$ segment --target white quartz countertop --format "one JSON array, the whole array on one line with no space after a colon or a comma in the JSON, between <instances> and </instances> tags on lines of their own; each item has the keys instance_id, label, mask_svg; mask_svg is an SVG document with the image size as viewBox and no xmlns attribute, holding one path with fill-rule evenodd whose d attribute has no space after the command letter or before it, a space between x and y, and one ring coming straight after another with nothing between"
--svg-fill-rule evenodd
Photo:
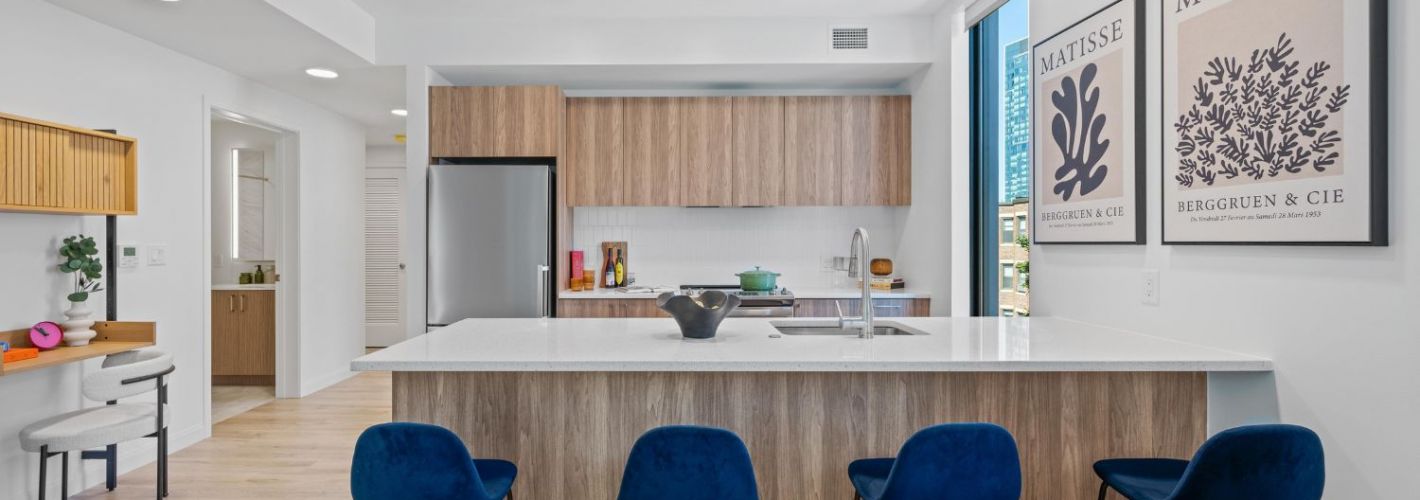
<instances>
[{"instance_id":1,"label":"white quartz countertop","mask_svg":"<svg viewBox=\"0 0 1420 500\"><path fill-rule=\"evenodd\" d=\"M660 293L643 292L635 293L597 288L592 291L563 291L558 294L558 299L655 299ZM856 299L861 297L861 290L854 288L830 288L808 289L788 288L797 299ZM930 293L925 291L908 289L898 290L872 290L873 298L902 299L930 298ZM666 288L662 291L671 291L675 288Z\"/></svg>"},{"instance_id":2,"label":"white quartz countertop","mask_svg":"<svg viewBox=\"0 0 1420 500\"><path fill-rule=\"evenodd\" d=\"M847 336L770 336L777 332L770 321L797 321L804 319L727 318L714 339L703 341L683 340L672 318L506 319L469 319L353 360L353 371L957 371L1271 371L1272 363L1268 359L1067 320L1036 317L1032 318L894 318L880 322L897 323L929 333L921 336L879 336L869 341Z\"/></svg>"},{"instance_id":3,"label":"white quartz countertop","mask_svg":"<svg viewBox=\"0 0 1420 500\"><path fill-rule=\"evenodd\" d=\"M217 291L229 291L252 290L275 290L277 285L275 284L212 284L212 290Z\"/></svg>"}]
</instances>

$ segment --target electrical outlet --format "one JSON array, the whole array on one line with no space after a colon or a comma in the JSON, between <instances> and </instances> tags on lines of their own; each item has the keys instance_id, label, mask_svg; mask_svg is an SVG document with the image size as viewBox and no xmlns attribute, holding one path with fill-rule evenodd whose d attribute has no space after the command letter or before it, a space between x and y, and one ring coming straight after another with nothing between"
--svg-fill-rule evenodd
<instances>
[{"instance_id":1,"label":"electrical outlet","mask_svg":"<svg viewBox=\"0 0 1420 500\"><path fill-rule=\"evenodd\" d=\"M165 266L167 263L167 259L166 255L168 247L167 245L150 245L146 247L147 261L147 266Z\"/></svg>"},{"instance_id":2,"label":"electrical outlet","mask_svg":"<svg viewBox=\"0 0 1420 500\"><path fill-rule=\"evenodd\" d=\"M1160 301L1160 274L1158 270L1145 270L1143 273L1142 291L1141 302L1146 305L1159 305Z\"/></svg>"}]
</instances>

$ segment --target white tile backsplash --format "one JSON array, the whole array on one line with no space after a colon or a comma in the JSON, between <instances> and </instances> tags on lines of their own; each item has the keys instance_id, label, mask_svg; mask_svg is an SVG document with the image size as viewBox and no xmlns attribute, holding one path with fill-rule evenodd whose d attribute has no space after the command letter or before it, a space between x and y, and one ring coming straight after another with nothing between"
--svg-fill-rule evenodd
<instances>
[{"instance_id":1,"label":"white tile backsplash","mask_svg":"<svg viewBox=\"0 0 1420 500\"><path fill-rule=\"evenodd\" d=\"M823 269L824 258L847 255L854 228L867 228L874 257L895 258L899 239L899 207L792 207L742 208L620 207L585 207L573 209L573 249L585 250L587 267L598 270L603 257L599 252L602 241L627 241L630 271L640 285L737 284L736 273L758 266L780 273L779 284L792 288L820 288L852 286L844 273Z\"/></svg>"}]
</instances>

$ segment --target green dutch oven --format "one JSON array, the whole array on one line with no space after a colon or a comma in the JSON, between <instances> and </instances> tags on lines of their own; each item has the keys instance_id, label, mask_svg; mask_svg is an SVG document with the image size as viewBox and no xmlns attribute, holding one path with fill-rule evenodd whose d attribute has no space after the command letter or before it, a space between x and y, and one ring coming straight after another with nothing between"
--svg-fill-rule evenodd
<instances>
[{"instance_id":1,"label":"green dutch oven","mask_svg":"<svg viewBox=\"0 0 1420 500\"><path fill-rule=\"evenodd\" d=\"M781 274L769 271L762 270L757 265L754 270L742 272L735 275L740 278L740 286L742 290L758 292L763 291L774 291L777 287L777 278Z\"/></svg>"}]
</instances>

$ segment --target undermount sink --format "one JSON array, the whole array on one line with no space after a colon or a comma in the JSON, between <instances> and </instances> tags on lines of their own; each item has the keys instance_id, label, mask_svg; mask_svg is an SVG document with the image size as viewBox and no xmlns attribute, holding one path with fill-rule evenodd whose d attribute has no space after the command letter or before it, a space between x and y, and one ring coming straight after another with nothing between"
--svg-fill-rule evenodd
<instances>
[{"instance_id":1,"label":"undermount sink","mask_svg":"<svg viewBox=\"0 0 1420 500\"><path fill-rule=\"evenodd\" d=\"M816 335L837 336L858 336L861 332L861 328L843 328L837 322L809 321L774 321L770 323L783 335L798 336ZM874 326L874 336L928 335L928 333L917 329L911 328L896 322L888 321L877 321Z\"/></svg>"}]
</instances>

